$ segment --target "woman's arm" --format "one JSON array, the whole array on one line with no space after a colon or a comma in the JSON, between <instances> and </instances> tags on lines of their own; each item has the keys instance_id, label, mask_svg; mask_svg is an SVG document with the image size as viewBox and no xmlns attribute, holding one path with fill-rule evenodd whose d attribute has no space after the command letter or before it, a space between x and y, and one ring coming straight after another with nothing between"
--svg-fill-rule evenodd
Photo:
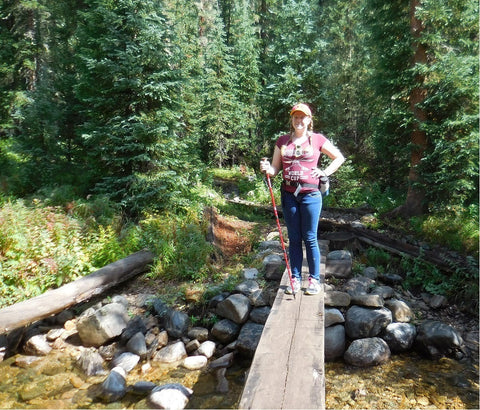
<instances>
[{"instance_id":1,"label":"woman's arm","mask_svg":"<svg viewBox=\"0 0 480 410\"><path fill-rule=\"evenodd\" d=\"M278 174L282 167L281 154L281 152L277 145L275 147L272 161L271 165L268 161L263 162L263 160L260 164L261 171L270 174L268 175L274 176Z\"/></svg>"},{"instance_id":2,"label":"woman's arm","mask_svg":"<svg viewBox=\"0 0 480 410\"><path fill-rule=\"evenodd\" d=\"M345 159L343 155L338 148L333 145L330 141L326 141L322 147L321 152L327 155L332 161L327 168L324 169L323 172L326 176L330 176L332 174L344 163Z\"/></svg>"}]
</instances>

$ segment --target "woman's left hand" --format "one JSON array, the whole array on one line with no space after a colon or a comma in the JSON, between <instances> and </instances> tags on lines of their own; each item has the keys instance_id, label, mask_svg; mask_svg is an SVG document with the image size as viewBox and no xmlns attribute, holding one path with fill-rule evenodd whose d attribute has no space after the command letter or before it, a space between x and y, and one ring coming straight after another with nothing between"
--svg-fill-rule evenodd
<instances>
[{"instance_id":1,"label":"woman's left hand","mask_svg":"<svg viewBox=\"0 0 480 410\"><path fill-rule=\"evenodd\" d=\"M323 176L327 176L325 172L322 170L318 168L313 168L311 174L312 177L319 179Z\"/></svg>"}]
</instances>

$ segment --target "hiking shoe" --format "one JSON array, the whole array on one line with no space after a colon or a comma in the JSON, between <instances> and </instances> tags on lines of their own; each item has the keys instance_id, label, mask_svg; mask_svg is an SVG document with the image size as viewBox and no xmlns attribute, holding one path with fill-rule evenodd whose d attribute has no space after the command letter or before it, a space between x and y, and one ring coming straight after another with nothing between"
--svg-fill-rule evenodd
<instances>
[{"instance_id":1,"label":"hiking shoe","mask_svg":"<svg viewBox=\"0 0 480 410\"><path fill-rule=\"evenodd\" d=\"M315 295L319 293L320 291L320 284L318 280L313 278L309 278L309 285L305 292L306 295Z\"/></svg>"},{"instance_id":2,"label":"hiking shoe","mask_svg":"<svg viewBox=\"0 0 480 410\"><path fill-rule=\"evenodd\" d=\"M298 293L300 291L301 285L300 280L297 278L292 278L293 286L293 291L290 282L285 290L285 293L288 294Z\"/></svg>"}]
</instances>

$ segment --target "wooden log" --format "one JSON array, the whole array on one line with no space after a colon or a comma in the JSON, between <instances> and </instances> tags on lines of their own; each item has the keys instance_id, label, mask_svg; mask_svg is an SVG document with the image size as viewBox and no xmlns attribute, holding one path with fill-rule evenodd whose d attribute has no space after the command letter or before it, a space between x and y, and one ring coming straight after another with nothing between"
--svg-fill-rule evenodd
<instances>
[{"instance_id":1,"label":"wooden log","mask_svg":"<svg viewBox=\"0 0 480 410\"><path fill-rule=\"evenodd\" d=\"M147 266L153 261L153 255L150 251L144 250L135 253L125 258L110 264L98 270L87 276L83 277L54 290L50 290L34 298L14 304L0 310L0 334L8 333L13 330L50 316L88 299L94 296L102 293L107 289L131 278L145 271Z\"/></svg>"}]
</instances>

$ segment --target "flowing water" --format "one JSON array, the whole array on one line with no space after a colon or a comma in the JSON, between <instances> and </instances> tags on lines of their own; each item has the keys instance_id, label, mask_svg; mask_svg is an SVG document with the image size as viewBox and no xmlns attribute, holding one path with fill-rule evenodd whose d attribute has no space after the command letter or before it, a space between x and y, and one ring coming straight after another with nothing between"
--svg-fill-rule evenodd
<instances>
[{"instance_id":1,"label":"flowing water","mask_svg":"<svg viewBox=\"0 0 480 410\"><path fill-rule=\"evenodd\" d=\"M425 360L410 353L403 355L394 355L387 364L365 369L348 366L342 361L326 364L326 409L479 409L479 397L478 365L446 358L436 361ZM112 409L121 408L138 409L147 407L145 399L129 393L120 402L104 403L96 399L99 387L105 376L86 377L75 367L73 359L61 352L55 352L24 368L15 365L15 356L0 363L0 409L38 409L42 408L55 409ZM127 384L132 385L138 380L152 381L158 384L177 382L193 389L194 393L187 408L237 408L245 380L248 363L237 363L227 371L230 390L227 394L216 393L217 380L214 372L194 371L152 363L152 368L143 374L139 366L128 374Z\"/></svg>"}]
</instances>

